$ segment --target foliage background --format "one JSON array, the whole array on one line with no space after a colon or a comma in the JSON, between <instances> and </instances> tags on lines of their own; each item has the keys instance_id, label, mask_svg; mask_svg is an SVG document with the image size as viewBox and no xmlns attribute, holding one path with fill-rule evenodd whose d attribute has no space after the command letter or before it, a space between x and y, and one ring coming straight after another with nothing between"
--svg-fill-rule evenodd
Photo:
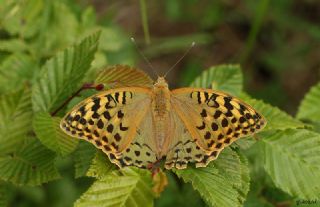
<instances>
[{"instance_id":1,"label":"foliage background","mask_svg":"<svg viewBox=\"0 0 320 207\"><path fill-rule=\"evenodd\" d=\"M320 98L319 78L320 26L320 3L314 0L290 1L262 0L228 1L191 0L139 1L64 1L36 0L20 1L0 0L0 92L1 96L0 119L0 206L71 206L84 193L91 185L99 172L92 166L91 172L95 176L83 177L85 169L78 165L75 172L73 165L79 164L80 153L90 154L90 147L72 141L58 145L64 138L54 127L59 120L50 118L48 114L71 93L81 86L84 73L89 81L102 66L120 63L139 66L154 78L152 71L138 54L130 40L132 36L160 74L164 74L179 58L190 44L195 40L196 46L168 76L168 80L172 88L189 85L203 70L219 64L241 64L243 76L243 87L247 94L241 94L242 97L269 115L270 130L283 130L276 133L268 131L260 136L269 138L249 148L252 143L245 142L242 146L250 164L251 185L244 206L295 206L297 201L305 197L309 199L320 199L312 190L312 186L320 186L319 160ZM210 205L210 197L202 199L199 193L189 184L184 184L192 176L192 172L177 173L183 180L178 178L174 173L168 173L169 185L159 198L155 199L155 206L203 206ZM300 122L265 104L251 99L249 95L279 108L310 125L305 126ZM38 166L20 164L19 157L25 158L32 163L34 158L44 158L37 161ZM293 184L290 175L281 176L291 161L290 172L295 175ZM68 47L99 30L102 34L95 34L73 48ZM98 165L104 162L103 157L96 155L95 159ZM124 173L127 177L134 176L137 172L129 171ZM51 78L62 74L66 75L63 80ZM269 157L256 156L262 151L267 153ZM41 129L52 125L50 133ZM220 88L223 79L215 79ZM270 157L276 157L279 162L275 164ZM95 58L90 68L88 60ZM46 90L51 92L50 96L43 95ZM26 173L19 176L15 175L17 171ZM305 94L316 84L304 100ZM40 141L33 139L35 133ZM55 71L58 73L48 73L43 71ZM40 80L51 80L49 84ZM232 88L242 87L241 83ZM47 137L56 136L48 141ZM65 60L71 63L63 65ZM240 154L239 161L244 158ZM81 69L74 72L73 68ZM308 128L299 130L294 128ZM108 176L101 180L108 180Z\"/></svg>"}]
</instances>

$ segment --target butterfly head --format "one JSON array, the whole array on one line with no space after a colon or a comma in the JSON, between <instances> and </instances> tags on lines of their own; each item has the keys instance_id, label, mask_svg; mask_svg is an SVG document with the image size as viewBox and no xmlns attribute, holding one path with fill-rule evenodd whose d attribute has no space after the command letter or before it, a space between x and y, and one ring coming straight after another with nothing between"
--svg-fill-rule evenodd
<instances>
[{"instance_id":1,"label":"butterfly head","mask_svg":"<svg viewBox=\"0 0 320 207\"><path fill-rule=\"evenodd\" d=\"M157 81L155 82L154 86L160 88L168 88L168 85L164 77L158 77Z\"/></svg>"}]
</instances>

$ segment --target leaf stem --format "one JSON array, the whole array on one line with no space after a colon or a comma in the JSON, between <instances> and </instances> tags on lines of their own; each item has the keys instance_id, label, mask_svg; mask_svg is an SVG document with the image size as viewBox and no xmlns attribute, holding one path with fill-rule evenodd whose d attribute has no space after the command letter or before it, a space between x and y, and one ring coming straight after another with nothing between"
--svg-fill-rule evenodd
<instances>
[{"instance_id":1,"label":"leaf stem","mask_svg":"<svg viewBox=\"0 0 320 207\"><path fill-rule=\"evenodd\" d=\"M240 58L240 62L242 63L246 61L254 47L256 40L258 34L260 30L262 24L263 18L264 17L267 10L268 10L269 0L263 0L259 2L258 9L257 8L255 18L252 24L252 26L249 34L246 43L245 51L241 54L243 54Z\"/></svg>"},{"instance_id":2,"label":"leaf stem","mask_svg":"<svg viewBox=\"0 0 320 207\"><path fill-rule=\"evenodd\" d=\"M102 84L86 83L84 84L83 85L83 86L74 93L65 101L53 112L52 111L51 116L54 116L63 108L75 97L82 91L85 90L90 89L94 89L98 91L102 90L104 87L104 85Z\"/></svg>"},{"instance_id":3,"label":"leaf stem","mask_svg":"<svg viewBox=\"0 0 320 207\"><path fill-rule=\"evenodd\" d=\"M150 36L148 22L147 12L147 8L145 0L140 0L140 4L141 16L142 20L143 28L145 39L146 44L150 44Z\"/></svg>"}]
</instances>

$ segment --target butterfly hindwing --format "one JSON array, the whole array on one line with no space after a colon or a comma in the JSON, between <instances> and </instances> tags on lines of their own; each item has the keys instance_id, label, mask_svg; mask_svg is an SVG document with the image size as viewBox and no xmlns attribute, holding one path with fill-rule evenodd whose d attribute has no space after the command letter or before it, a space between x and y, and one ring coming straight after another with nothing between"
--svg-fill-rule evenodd
<instances>
[{"instance_id":1,"label":"butterfly hindwing","mask_svg":"<svg viewBox=\"0 0 320 207\"><path fill-rule=\"evenodd\" d=\"M169 169L173 168L182 169L186 168L188 163L195 163L196 167L203 167L207 165L211 161L217 158L220 151L219 150L211 152L209 155L202 149L200 148L187 129L185 125L179 116L176 112L172 112L172 117L174 125L174 129L173 138L166 157L165 168Z\"/></svg>"},{"instance_id":2,"label":"butterfly hindwing","mask_svg":"<svg viewBox=\"0 0 320 207\"><path fill-rule=\"evenodd\" d=\"M135 166L141 168L147 168L157 161L157 158L155 152L155 143L153 143L154 139L153 140L154 132L154 126L152 117L151 108L149 108L144 118L141 122L139 126L137 126L136 134L134 136L130 145L127 149L122 152L118 154L117 158L108 156L112 162L116 164L120 167L129 166Z\"/></svg>"},{"instance_id":3,"label":"butterfly hindwing","mask_svg":"<svg viewBox=\"0 0 320 207\"><path fill-rule=\"evenodd\" d=\"M137 87L123 88L113 89L99 93L88 98L76 105L62 120L60 125L63 131L74 137L86 140L92 143L97 147L101 149L111 157L117 156L117 154L123 151L131 144L132 140L135 135L137 126L145 116L147 110L150 106L151 99L150 96L150 90Z\"/></svg>"},{"instance_id":4,"label":"butterfly hindwing","mask_svg":"<svg viewBox=\"0 0 320 207\"><path fill-rule=\"evenodd\" d=\"M227 94L209 89L183 88L172 91L173 96L172 101L173 107L177 112L189 131L191 135L199 146L210 156L213 152L222 150L224 147L229 145L236 140L242 137L256 133L265 126L266 120L255 110L250 106L242 101Z\"/></svg>"}]
</instances>

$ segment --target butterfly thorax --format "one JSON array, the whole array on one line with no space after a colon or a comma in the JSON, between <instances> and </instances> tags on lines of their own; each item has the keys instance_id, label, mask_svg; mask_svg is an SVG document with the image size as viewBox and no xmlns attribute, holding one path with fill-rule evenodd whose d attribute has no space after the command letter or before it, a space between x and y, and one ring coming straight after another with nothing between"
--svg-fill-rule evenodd
<instances>
[{"instance_id":1,"label":"butterfly thorax","mask_svg":"<svg viewBox=\"0 0 320 207\"><path fill-rule=\"evenodd\" d=\"M170 98L170 92L168 86L168 85L164 79L165 78L159 77L153 88L152 107L153 117L155 125L155 140L156 146L158 153L157 153L159 157L160 157L166 153L166 149L167 149L169 141L170 130L170 118L169 113L171 109Z\"/></svg>"},{"instance_id":2,"label":"butterfly thorax","mask_svg":"<svg viewBox=\"0 0 320 207\"><path fill-rule=\"evenodd\" d=\"M154 84L153 91L154 97L153 95L153 100L152 105L153 103L153 109L156 116L163 116L167 115L170 110L170 102L167 100L170 100L170 92L168 88L168 85L164 79L165 78L159 77L156 83Z\"/></svg>"}]
</instances>

